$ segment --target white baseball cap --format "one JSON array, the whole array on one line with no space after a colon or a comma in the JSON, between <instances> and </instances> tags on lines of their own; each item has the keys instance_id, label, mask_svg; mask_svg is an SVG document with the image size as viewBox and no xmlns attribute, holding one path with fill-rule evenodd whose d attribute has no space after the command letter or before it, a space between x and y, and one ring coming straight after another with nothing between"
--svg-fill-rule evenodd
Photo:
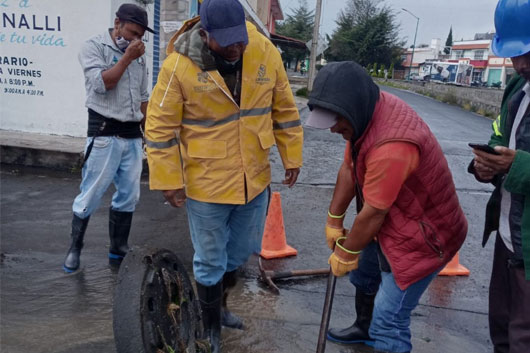
<instances>
[{"instance_id":1,"label":"white baseball cap","mask_svg":"<svg viewBox=\"0 0 530 353\"><path fill-rule=\"evenodd\" d=\"M337 122L337 114L329 110L321 108L315 106L311 112L308 118L305 123L305 125L311 127L319 129L327 129L333 127Z\"/></svg>"}]
</instances>

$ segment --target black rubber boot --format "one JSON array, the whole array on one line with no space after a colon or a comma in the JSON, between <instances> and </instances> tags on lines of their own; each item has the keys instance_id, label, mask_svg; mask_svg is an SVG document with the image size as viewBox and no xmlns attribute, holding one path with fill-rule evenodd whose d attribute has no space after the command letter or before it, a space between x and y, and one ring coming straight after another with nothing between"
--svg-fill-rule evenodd
<instances>
[{"instance_id":1,"label":"black rubber boot","mask_svg":"<svg viewBox=\"0 0 530 353\"><path fill-rule=\"evenodd\" d=\"M64 271L68 273L75 272L79 268L80 264L80 255L83 245L83 241L84 237L90 217L83 219L80 218L74 214L72 221L71 240L72 242L65 259L63 266Z\"/></svg>"},{"instance_id":2,"label":"black rubber boot","mask_svg":"<svg viewBox=\"0 0 530 353\"><path fill-rule=\"evenodd\" d=\"M124 212L116 211L110 208L109 215L109 234L110 238L109 261L109 265L119 266L129 249L128 246L128 239L130 231L133 214L133 212Z\"/></svg>"},{"instance_id":3,"label":"black rubber boot","mask_svg":"<svg viewBox=\"0 0 530 353\"><path fill-rule=\"evenodd\" d=\"M222 296L223 295L222 288L222 281L213 286L205 286L197 282L196 281L197 291L201 307L205 338L209 339L211 348L211 353L220 353L221 314Z\"/></svg>"},{"instance_id":4,"label":"black rubber boot","mask_svg":"<svg viewBox=\"0 0 530 353\"><path fill-rule=\"evenodd\" d=\"M343 344L357 344L362 343L372 345L373 341L369 336L368 331L371 323L375 297L375 294L371 295L365 294L360 291L357 291L355 299L355 305L357 316L356 321L349 327L342 329L330 329L327 334L327 338L331 341Z\"/></svg>"},{"instance_id":5,"label":"black rubber boot","mask_svg":"<svg viewBox=\"0 0 530 353\"><path fill-rule=\"evenodd\" d=\"M230 272L226 272L223 277L223 297L221 319L222 325L226 327L244 330L243 323L240 317L230 312L227 307L227 298L231 289L237 284L237 270L235 270Z\"/></svg>"}]
</instances>

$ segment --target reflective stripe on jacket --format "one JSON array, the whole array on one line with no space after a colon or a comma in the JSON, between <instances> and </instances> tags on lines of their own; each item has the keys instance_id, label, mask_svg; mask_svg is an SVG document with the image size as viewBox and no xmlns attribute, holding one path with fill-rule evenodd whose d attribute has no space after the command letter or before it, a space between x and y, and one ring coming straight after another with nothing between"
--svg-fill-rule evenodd
<instances>
[{"instance_id":1,"label":"reflective stripe on jacket","mask_svg":"<svg viewBox=\"0 0 530 353\"><path fill-rule=\"evenodd\" d=\"M187 56L173 51L166 59L162 67L148 107L146 126L147 149L150 174L150 189L171 190L185 187L187 196L198 201L231 204L243 204L250 201L271 183L271 175L268 157L270 148L276 143L285 169L302 167L303 132L293 96L279 52L269 40L260 34L252 24L247 23L249 42L243 56L241 106L236 104L222 77L217 70L204 71Z\"/></svg>"}]
</instances>

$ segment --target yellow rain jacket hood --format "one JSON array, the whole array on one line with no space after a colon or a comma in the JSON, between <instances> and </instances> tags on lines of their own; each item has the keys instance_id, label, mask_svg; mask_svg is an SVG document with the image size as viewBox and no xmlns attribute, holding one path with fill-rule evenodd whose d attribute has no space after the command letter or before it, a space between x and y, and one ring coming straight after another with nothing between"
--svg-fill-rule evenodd
<instances>
[{"instance_id":1,"label":"yellow rain jacket hood","mask_svg":"<svg viewBox=\"0 0 530 353\"><path fill-rule=\"evenodd\" d=\"M216 69L214 60L206 54L199 34L200 24L198 17L186 22L170 41L167 51L168 55L162 67L147 110L146 139L150 176L150 189L171 190L185 188L188 197L198 201L229 204L243 204L250 201L265 189L272 182L268 157L270 148L276 143L285 169L302 167L303 132L298 113L279 52L270 41L256 30L255 26L247 22L249 43L243 55L242 80L240 106L236 104L222 77Z\"/></svg>"}]
</instances>

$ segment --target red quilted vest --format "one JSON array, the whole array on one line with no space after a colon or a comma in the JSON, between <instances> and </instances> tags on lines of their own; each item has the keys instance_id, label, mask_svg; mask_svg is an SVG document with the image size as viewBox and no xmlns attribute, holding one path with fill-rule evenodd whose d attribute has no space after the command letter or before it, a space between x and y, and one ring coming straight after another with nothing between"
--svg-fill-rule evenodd
<instances>
[{"instance_id":1,"label":"red quilted vest","mask_svg":"<svg viewBox=\"0 0 530 353\"><path fill-rule=\"evenodd\" d=\"M407 179L390 210L377 236L382 249L390 265L397 284L402 290L448 263L464 242L467 232L467 222L458 200L451 173L440 146L429 128L410 106L395 96L382 91L371 121L362 137L355 144L357 152L355 167L358 183L362 187L366 170L365 159L370 149L390 141L405 141L413 143L418 146L420 153L419 166Z\"/></svg>"}]
</instances>

